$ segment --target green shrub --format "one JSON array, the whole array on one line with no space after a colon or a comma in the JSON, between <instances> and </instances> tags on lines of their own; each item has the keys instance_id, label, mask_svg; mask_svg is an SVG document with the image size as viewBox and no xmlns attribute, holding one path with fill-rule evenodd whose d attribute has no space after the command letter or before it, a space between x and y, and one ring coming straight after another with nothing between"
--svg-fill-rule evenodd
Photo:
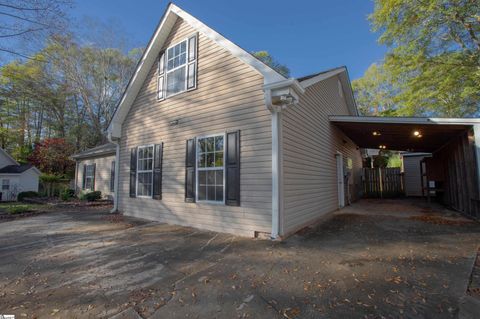
<instances>
[{"instance_id":1,"label":"green shrub","mask_svg":"<svg viewBox=\"0 0 480 319\"><path fill-rule=\"evenodd\" d=\"M101 191L94 191L90 192L81 194L80 199L82 200L86 200L92 202L98 200L102 198Z\"/></svg>"},{"instance_id":2,"label":"green shrub","mask_svg":"<svg viewBox=\"0 0 480 319\"><path fill-rule=\"evenodd\" d=\"M32 207L29 205L13 205L8 207L7 206L6 211L10 214L20 214L28 212L32 210Z\"/></svg>"},{"instance_id":3,"label":"green shrub","mask_svg":"<svg viewBox=\"0 0 480 319\"><path fill-rule=\"evenodd\" d=\"M32 198L39 197L39 196L38 192L32 191L26 191L24 192L20 192L17 197L18 201L22 201L26 198Z\"/></svg>"},{"instance_id":4,"label":"green shrub","mask_svg":"<svg viewBox=\"0 0 480 319\"><path fill-rule=\"evenodd\" d=\"M75 191L74 189L66 188L60 194L60 196L63 201L67 201L75 197Z\"/></svg>"},{"instance_id":5,"label":"green shrub","mask_svg":"<svg viewBox=\"0 0 480 319\"><path fill-rule=\"evenodd\" d=\"M41 174L39 178L41 182L50 183L57 183L61 181L62 180L62 176L61 175L49 174Z\"/></svg>"}]
</instances>

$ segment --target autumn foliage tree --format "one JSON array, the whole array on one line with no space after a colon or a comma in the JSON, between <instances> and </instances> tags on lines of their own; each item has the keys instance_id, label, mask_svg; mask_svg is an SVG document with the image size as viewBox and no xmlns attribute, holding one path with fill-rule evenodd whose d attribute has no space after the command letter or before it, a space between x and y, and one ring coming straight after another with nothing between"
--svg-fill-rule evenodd
<instances>
[{"instance_id":1,"label":"autumn foliage tree","mask_svg":"<svg viewBox=\"0 0 480 319\"><path fill-rule=\"evenodd\" d=\"M67 143L65 139L61 138L49 138L35 144L34 149L28 160L38 168L41 172L45 174L69 176L73 175L75 167L75 162L70 157L74 152L74 148L71 144Z\"/></svg>"}]
</instances>

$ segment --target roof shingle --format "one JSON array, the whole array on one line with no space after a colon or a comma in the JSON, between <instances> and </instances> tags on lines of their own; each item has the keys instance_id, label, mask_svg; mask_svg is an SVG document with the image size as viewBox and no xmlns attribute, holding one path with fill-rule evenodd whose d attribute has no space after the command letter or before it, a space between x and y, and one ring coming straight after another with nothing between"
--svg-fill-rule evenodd
<instances>
[{"instance_id":1,"label":"roof shingle","mask_svg":"<svg viewBox=\"0 0 480 319\"><path fill-rule=\"evenodd\" d=\"M21 165L8 165L0 169L0 175L1 173L6 174L19 174L24 172L34 166L31 164L23 164Z\"/></svg>"}]
</instances>

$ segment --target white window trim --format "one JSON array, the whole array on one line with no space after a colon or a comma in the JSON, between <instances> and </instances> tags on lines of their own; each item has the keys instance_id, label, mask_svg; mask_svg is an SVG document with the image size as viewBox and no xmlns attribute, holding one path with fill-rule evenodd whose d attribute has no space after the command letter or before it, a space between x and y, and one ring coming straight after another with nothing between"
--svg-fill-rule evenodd
<instances>
[{"instance_id":1,"label":"white window trim","mask_svg":"<svg viewBox=\"0 0 480 319\"><path fill-rule=\"evenodd\" d=\"M199 38L198 34L193 34L171 45L164 50L164 72L161 76L158 72L159 68L157 64L157 84L156 91L157 101L162 101L180 94L194 90L197 88L198 68L198 46ZM183 66L179 66L167 72L168 56L168 51L169 49L178 45L183 42L186 42L186 61L184 65L185 67L185 90L172 94L167 96L167 77L168 73L170 73ZM195 77L194 86L189 89L188 86L188 65L196 63ZM189 55L189 39L194 36L196 36L196 46L195 59L191 62L188 61ZM159 82L161 77L163 77L164 84L163 85L164 93L162 98L159 98L158 95Z\"/></svg>"},{"instance_id":2,"label":"white window trim","mask_svg":"<svg viewBox=\"0 0 480 319\"><path fill-rule=\"evenodd\" d=\"M195 150L196 148L195 165L195 198L197 203L201 203L221 205L225 205L226 179L225 156L226 158L226 134L224 131L223 133L204 135L196 137L196 143ZM223 201L199 200L198 197L198 181L199 173L198 175L199 170L198 166L199 144L198 140L211 137L215 137L217 136L223 136L223 142L224 140L223 149L223 168L222 166L223 172ZM218 167L207 167L200 169L203 171L218 170Z\"/></svg>"},{"instance_id":3,"label":"white window trim","mask_svg":"<svg viewBox=\"0 0 480 319\"><path fill-rule=\"evenodd\" d=\"M86 168L85 177L85 186L84 190L90 190L94 191L95 189L94 181L95 179L95 172L92 173L94 174L90 176L86 173L89 171L89 168L94 166L94 164L92 163L90 164L86 164L85 170ZM89 187L86 186L88 185L87 181L90 177L91 181L91 186Z\"/></svg>"},{"instance_id":4,"label":"white window trim","mask_svg":"<svg viewBox=\"0 0 480 319\"><path fill-rule=\"evenodd\" d=\"M154 164L155 158L155 149L154 144L147 144L149 145L144 145L137 147L136 162L136 190L135 188L137 198L147 198L152 199L153 197L153 174L154 168L155 162ZM141 173L149 173L147 172L152 172L151 185L152 189L151 190L152 195L149 196L145 195L138 195L138 189L139 191L138 183L139 179L138 178L138 174ZM152 159L152 169L150 170L139 170L139 164L138 166L139 160L139 152L141 148L149 148L147 147L152 147L152 152L153 156Z\"/></svg>"},{"instance_id":5,"label":"white window trim","mask_svg":"<svg viewBox=\"0 0 480 319\"><path fill-rule=\"evenodd\" d=\"M10 191L10 187L11 183L10 184L10 179L2 179L1 191ZM6 189L4 189L3 186L6 185L9 187ZM3 182L8 181L8 183L6 184Z\"/></svg>"}]
</instances>

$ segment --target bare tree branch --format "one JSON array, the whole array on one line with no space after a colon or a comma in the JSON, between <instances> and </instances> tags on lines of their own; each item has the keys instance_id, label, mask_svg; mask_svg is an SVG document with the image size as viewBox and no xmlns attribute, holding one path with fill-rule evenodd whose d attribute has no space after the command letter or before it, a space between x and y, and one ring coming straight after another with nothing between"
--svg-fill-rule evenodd
<instances>
[{"instance_id":1,"label":"bare tree branch","mask_svg":"<svg viewBox=\"0 0 480 319\"><path fill-rule=\"evenodd\" d=\"M33 23L47 27L52 27L48 25L41 22L32 20L27 18L22 17L12 14L5 12L0 11L0 15L3 15L8 16L13 18L22 20L28 22Z\"/></svg>"},{"instance_id":2,"label":"bare tree branch","mask_svg":"<svg viewBox=\"0 0 480 319\"><path fill-rule=\"evenodd\" d=\"M0 7L1 6L17 10L26 11L44 11L50 9L48 8L29 8L16 6L8 4L2 3L0 3Z\"/></svg>"},{"instance_id":3,"label":"bare tree branch","mask_svg":"<svg viewBox=\"0 0 480 319\"><path fill-rule=\"evenodd\" d=\"M44 60L35 58L36 57L32 57L13 51L8 49L2 48L0 48L0 51L15 55L31 60L41 62L45 62Z\"/></svg>"},{"instance_id":4,"label":"bare tree branch","mask_svg":"<svg viewBox=\"0 0 480 319\"><path fill-rule=\"evenodd\" d=\"M28 33L33 32L44 30L43 28L40 28L36 29L31 29L25 30L21 32L15 33L14 34L0 35L0 38L6 38L18 36Z\"/></svg>"}]
</instances>

